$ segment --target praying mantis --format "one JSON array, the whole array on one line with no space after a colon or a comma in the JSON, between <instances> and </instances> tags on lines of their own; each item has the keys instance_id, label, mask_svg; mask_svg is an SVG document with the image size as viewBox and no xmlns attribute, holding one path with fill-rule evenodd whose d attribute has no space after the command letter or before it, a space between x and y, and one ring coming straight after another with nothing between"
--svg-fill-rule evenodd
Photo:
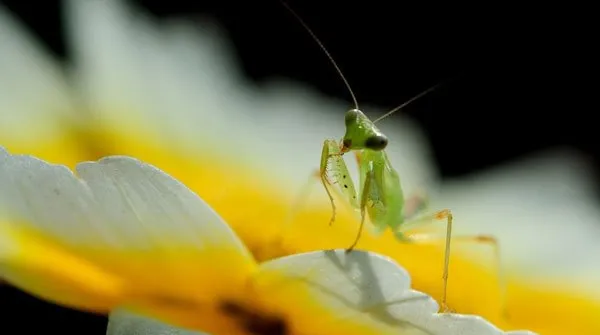
<instances>
[{"instance_id":1,"label":"praying mantis","mask_svg":"<svg viewBox=\"0 0 600 335\"><path fill-rule=\"evenodd\" d=\"M376 123L380 121L437 88L440 84L434 86L417 95L373 121L368 118L359 108L358 101L349 83L333 58L322 43L308 26L288 4L282 1L283 6L293 15L310 35L329 59L351 95L354 106L345 113L345 133L341 140L326 139L323 145L319 170L313 175L319 179L324 188L331 203L332 214L328 225L334 224L337 210L333 194L345 199L355 211L360 212L360 224L356 237L345 252L352 252L359 242L367 215L378 232L382 232L389 227L400 242L410 243L423 241L423 239L415 240L402 232L407 228L429 223L436 220L446 220L446 229L443 273L442 308L444 312L450 311L447 305L447 296L453 216L449 209L444 209L431 214L421 215L424 199L417 196L405 199L399 175L392 165L385 151L388 144L388 137L377 128ZM348 152L354 152L359 168L359 186L358 193L343 157ZM478 243L489 243L494 249L499 270L499 247L496 239L490 236L474 235L458 237L462 240ZM409 202L417 205L409 211L406 206Z\"/></svg>"}]
</instances>

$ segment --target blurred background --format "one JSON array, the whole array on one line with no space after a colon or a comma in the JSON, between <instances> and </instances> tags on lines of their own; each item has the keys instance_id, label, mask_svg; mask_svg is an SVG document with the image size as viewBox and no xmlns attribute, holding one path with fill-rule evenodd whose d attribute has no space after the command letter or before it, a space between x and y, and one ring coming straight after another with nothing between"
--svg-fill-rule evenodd
<instances>
[{"instance_id":1,"label":"blurred background","mask_svg":"<svg viewBox=\"0 0 600 335\"><path fill-rule=\"evenodd\" d=\"M566 147L576 150L598 171L599 150L595 103L589 104L594 78L591 21L584 19L583 10L571 13L566 9L521 4L513 7L488 3L468 6L454 3L367 1L291 1L287 1L324 43L348 79L360 103L391 109L439 82L448 82L402 111L420 125L428 137L437 164L444 179L456 178L482 171L546 149ZM296 20L275 0L242 2L226 1L138 1L130 1L162 19L183 15L203 23L209 19L219 26L229 39L245 74L258 85L277 77L288 78L305 84L326 95L351 102L351 97L325 55ZM104 334L106 321L103 317L67 310L42 302L3 285L0 289L3 309L10 305L12 310L2 313L9 323L19 324L22 333L28 333L39 322L48 332L67 333ZM3 4L28 26L37 38L62 61L69 62L65 49L60 1L2 0ZM36 324L16 319L27 314Z\"/></svg>"}]
</instances>

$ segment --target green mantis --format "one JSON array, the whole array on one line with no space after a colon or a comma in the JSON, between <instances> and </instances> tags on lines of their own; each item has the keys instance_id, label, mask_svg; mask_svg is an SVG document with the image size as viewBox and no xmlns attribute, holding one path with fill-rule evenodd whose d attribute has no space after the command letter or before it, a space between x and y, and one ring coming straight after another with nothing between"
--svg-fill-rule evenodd
<instances>
[{"instance_id":1,"label":"green mantis","mask_svg":"<svg viewBox=\"0 0 600 335\"><path fill-rule=\"evenodd\" d=\"M341 141L326 139L323 145L319 170L316 174L328 196L333 210L329 225L334 223L337 212L334 195L345 199L355 211L360 212L360 224L356 237L346 251L351 252L359 242L367 215L377 232L382 232L387 228L391 229L397 239L402 242L418 242L403 233L407 228L430 223L436 220L446 220L446 228L443 275L442 309L448 311L446 304L453 216L450 210L446 209L430 214L422 214L424 199L417 196L405 199L399 175L392 165L385 151L389 139L379 130L375 124L438 87L439 84L419 94L375 120L371 121L359 108L357 100L348 82L333 58L321 42L307 25L284 1L284 5L304 27L330 60L346 86L354 102L354 107L345 113L345 133ZM359 189L357 191L343 157L348 152L354 152L359 168ZM461 240L479 243L488 243L493 246L499 261L497 241L493 237L483 236L460 236Z\"/></svg>"},{"instance_id":2,"label":"green mantis","mask_svg":"<svg viewBox=\"0 0 600 335\"><path fill-rule=\"evenodd\" d=\"M360 211L360 226L355 239L347 249L347 253L352 251L358 243L363 230L367 213L371 222L380 233L389 227L394 233L397 239L403 242L413 242L410 238L402 233L403 228L445 219L447 223L445 245L444 266L442 278L444 282L442 297L442 307L447 310L446 304L448 273L450 257L450 246L453 216L450 210L445 209L430 215L419 215L418 210L406 211L406 202L398 173L393 167L384 149L388 143L388 139L363 112L356 108L346 112L345 118L346 132L340 144L336 140L330 139L325 140L323 147L319 172L319 177L329 197L332 208L332 216L329 222L330 226L335 220L336 206L333 196L334 192L339 193L350 203L353 208ZM354 151L359 167L359 188L357 192L342 156L349 151ZM416 199L418 203L422 199Z\"/></svg>"}]
</instances>

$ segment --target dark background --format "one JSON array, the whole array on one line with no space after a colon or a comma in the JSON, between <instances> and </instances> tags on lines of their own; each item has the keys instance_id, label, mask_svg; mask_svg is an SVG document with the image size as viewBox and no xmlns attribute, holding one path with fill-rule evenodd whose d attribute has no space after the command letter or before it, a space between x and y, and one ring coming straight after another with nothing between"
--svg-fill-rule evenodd
<instances>
[{"instance_id":1,"label":"dark background","mask_svg":"<svg viewBox=\"0 0 600 335\"><path fill-rule=\"evenodd\" d=\"M360 102L392 108L438 82L453 79L448 83L402 111L419 122L428 135L443 177L452 178L481 170L547 148L568 146L579 149L597 166L600 151L597 144L597 102L590 98L596 95L596 57L591 19L584 13L593 11L583 8L553 8L549 5L471 4L438 4L430 2L386 1L311 1L289 0L290 4L325 44L344 72ZM181 14L199 18L207 15L217 20L232 40L246 74L259 84L273 76L285 76L311 85L325 94L351 101L348 92L323 53L295 19L275 0L241 2L227 1L139 1L135 1L160 18ZM105 319L55 307L4 286L0 288L0 297L4 323L19 325L21 334L43 324L44 332L105 334ZM4 4L18 16L53 53L68 62L62 35L60 1L2 0Z\"/></svg>"}]
</instances>

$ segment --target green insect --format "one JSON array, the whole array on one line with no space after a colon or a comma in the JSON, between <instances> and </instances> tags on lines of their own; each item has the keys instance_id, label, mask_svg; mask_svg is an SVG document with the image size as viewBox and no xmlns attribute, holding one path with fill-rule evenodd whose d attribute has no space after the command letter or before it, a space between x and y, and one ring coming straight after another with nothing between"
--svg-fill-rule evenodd
<instances>
[{"instance_id":1,"label":"green insect","mask_svg":"<svg viewBox=\"0 0 600 335\"><path fill-rule=\"evenodd\" d=\"M423 242L440 239L439 236L422 236L417 241L403 233L409 228L430 223L436 220L446 220L445 251L443 273L442 309L446 312L450 310L446 304L453 216L450 210L446 209L430 214L423 214L426 202L426 198L418 195L405 199L398 173L393 167L384 149L388 146L388 138L376 127L376 123L396 112L438 87L440 84L433 86L373 121L368 118L359 108L357 100L348 82L337 64L322 43L304 22L286 3L281 2L294 15L324 52L333 65L343 81L352 97L355 107L345 113L345 133L341 141L326 139L323 146L319 171L315 174L322 183L331 203L332 213L329 225L334 223L337 209L334 198L334 194L345 199L353 209L360 213L360 225L356 237L347 249L349 253L358 245L367 215L379 234L389 227L399 241L407 243ZM359 167L359 190L357 191L342 155L354 151ZM495 251L499 266L498 242L492 236L476 236L462 236L452 238L470 242L491 244Z\"/></svg>"}]
</instances>

